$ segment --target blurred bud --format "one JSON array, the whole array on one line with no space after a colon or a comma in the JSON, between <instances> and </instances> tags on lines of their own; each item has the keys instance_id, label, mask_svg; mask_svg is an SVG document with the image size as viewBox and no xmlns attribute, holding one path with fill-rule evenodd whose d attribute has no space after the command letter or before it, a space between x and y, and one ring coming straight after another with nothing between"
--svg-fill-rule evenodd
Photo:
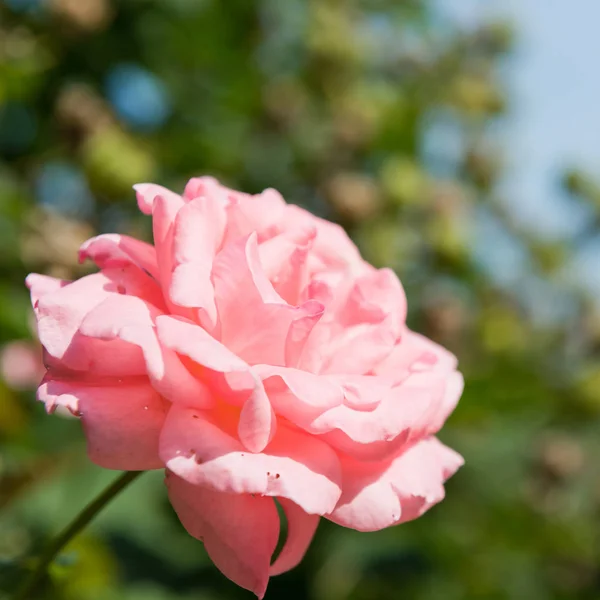
<instances>
[{"instance_id":1,"label":"blurred bud","mask_svg":"<svg viewBox=\"0 0 600 600\"><path fill-rule=\"evenodd\" d=\"M113 17L113 10L109 0L50 0L50 10L59 18L75 28L83 32L94 32L105 28L111 21Z\"/></svg>"},{"instance_id":2,"label":"blurred bud","mask_svg":"<svg viewBox=\"0 0 600 600\"><path fill-rule=\"evenodd\" d=\"M325 182L324 191L328 199L341 216L352 221L361 221L371 216L377 212L381 205L379 191L377 185L370 177L356 173L338 173Z\"/></svg>"},{"instance_id":3,"label":"blurred bud","mask_svg":"<svg viewBox=\"0 0 600 600\"><path fill-rule=\"evenodd\" d=\"M566 190L572 194L591 200L598 206L600 206L600 184L584 173L574 169L567 171L563 178L563 185Z\"/></svg>"},{"instance_id":4,"label":"blurred bud","mask_svg":"<svg viewBox=\"0 0 600 600\"><path fill-rule=\"evenodd\" d=\"M112 195L118 195L124 193L129 193L132 185L141 181L149 181L153 179L155 164L152 156L139 142L116 127L110 127L95 133L87 139L83 147L83 158L87 174L96 188Z\"/></svg>"},{"instance_id":5,"label":"blurred bud","mask_svg":"<svg viewBox=\"0 0 600 600\"><path fill-rule=\"evenodd\" d=\"M357 230L357 241L363 255L367 261L377 266L403 270L417 263L417 256L422 246L422 239L416 230L407 225L403 225L384 215L368 221Z\"/></svg>"},{"instance_id":6,"label":"blurred bud","mask_svg":"<svg viewBox=\"0 0 600 600\"><path fill-rule=\"evenodd\" d=\"M343 3L337 3L322 0L310 2L309 20L307 42L309 50L314 54L330 62L352 65L361 62L365 55L363 45L358 43L354 24L352 20L352 11Z\"/></svg>"},{"instance_id":7,"label":"blurred bud","mask_svg":"<svg viewBox=\"0 0 600 600\"><path fill-rule=\"evenodd\" d=\"M468 173L476 185L485 190L489 190L494 182L501 165L497 159L490 150L481 148L472 148L466 153L465 160L465 167Z\"/></svg>"},{"instance_id":8,"label":"blurred bud","mask_svg":"<svg viewBox=\"0 0 600 600\"><path fill-rule=\"evenodd\" d=\"M477 32L477 42L485 48L489 53L499 54L507 52L512 46L514 42L514 29L513 24L507 21L503 21L497 20L484 25Z\"/></svg>"},{"instance_id":9,"label":"blurred bud","mask_svg":"<svg viewBox=\"0 0 600 600\"><path fill-rule=\"evenodd\" d=\"M428 199L429 183L426 175L413 159L401 156L393 156L384 162L380 172L380 178L383 189L392 200L398 204L408 204L425 202Z\"/></svg>"},{"instance_id":10,"label":"blurred bud","mask_svg":"<svg viewBox=\"0 0 600 600\"><path fill-rule=\"evenodd\" d=\"M82 243L93 235L93 230L88 224L73 220L52 212L36 211L31 217L21 241L21 255L24 262L31 265L49 265L58 269L55 275L70 279L73 270L79 268L78 257L78 250Z\"/></svg>"},{"instance_id":11,"label":"blurred bud","mask_svg":"<svg viewBox=\"0 0 600 600\"><path fill-rule=\"evenodd\" d=\"M0 58L12 61L30 60L34 55L37 49L38 45L34 36L30 30L24 27L17 27L0 32Z\"/></svg>"},{"instance_id":12,"label":"blurred bud","mask_svg":"<svg viewBox=\"0 0 600 600\"><path fill-rule=\"evenodd\" d=\"M424 313L426 321L426 327L428 335L446 345L453 345L452 340L458 339L465 329L468 322L468 316L465 304L458 298L447 293L443 296L437 297L424 308Z\"/></svg>"},{"instance_id":13,"label":"blurred bud","mask_svg":"<svg viewBox=\"0 0 600 600\"><path fill-rule=\"evenodd\" d=\"M582 368L576 375L575 388L582 403L586 408L595 414L600 414L600 365L593 363Z\"/></svg>"},{"instance_id":14,"label":"blurred bud","mask_svg":"<svg viewBox=\"0 0 600 600\"><path fill-rule=\"evenodd\" d=\"M277 122L287 126L294 122L299 120L306 107L307 98L303 87L296 80L290 79L276 79L268 81L263 90L263 101L267 112Z\"/></svg>"},{"instance_id":15,"label":"blurred bud","mask_svg":"<svg viewBox=\"0 0 600 600\"><path fill-rule=\"evenodd\" d=\"M562 479L580 472L583 467L585 456L581 444L575 439L568 437L559 435L555 435L544 440L541 444L539 452L540 461L542 466L547 473L554 478Z\"/></svg>"},{"instance_id":16,"label":"blurred bud","mask_svg":"<svg viewBox=\"0 0 600 600\"><path fill-rule=\"evenodd\" d=\"M458 183L454 181L440 181L433 183L430 191L432 199L432 209L439 217L454 218L460 216L465 210L468 198L466 189Z\"/></svg>"},{"instance_id":17,"label":"blurred bud","mask_svg":"<svg viewBox=\"0 0 600 600\"><path fill-rule=\"evenodd\" d=\"M113 125L115 121L110 110L104 100L100 97L88 86L80 84L71 84L61 89L56 102L55 113L59 122L79 134L86 136Z\"/></svg>"},{"instance_id":18,"label":"blurred bud","mask_svg":"<svg viewBox=\"0 0 600 600\"><path fill-rule=\"evenodd\" d=\"M367 84L361 83L340 89L334 88L329 92L333 122L333 126L336 137L342 142L351 146L358 146L368 143L386 121L390 111L393 107L396 113L393 118L398 119L404 108L404 104L396 89L388 85L371 83Z\"/></svg>"},{"instance_id":19,"label":"blurred bud","mask_svg":"<svg viewBox=\"0 0 600 600\"><path fill-rule=\"evenodd\" d=\"M33 342L24 340L19 340L6 343L0 350L0 373L8 386L16 390L21 390L34 389L40 382L45 372L45 368L42 361L42 354L41 347L37 344Z\"/></svg>"},{"instance_id":20,"label":"blurred bud","mask_svg":"<svg viewBox=\"0 0 600 600\"><path fill-rule=\"evenodd\" d=\"M546 274L551 275L556 272L564 266L567 256L567 248L561 243L542 243L533 241L529 244L530 250L535 258L540 269Z\"/></svg>"},{"instance_id":21,"label":"blurred bud","mask_svg":"<svg viewBox=\"0 0 600 600\"><path fill-rule=\"evenodd\" d=\"M491 114L496 114L502 112L504 108L504 100L495 85L485 77L471 74L462 74L457 77L450 89L450 97L452 102L459 108L475 116L485 116Z\"/></svg>"},{"instance_id":22,"label":"blurred bud","mask_svg":"<svg viewBox=\"0 0 600 600\"><path fill-rule=\"evenodd\" d=\"M481 331L481 338L485 347L492 352L505 352L517 354L527 346L528 342L528 334L523 322L516 311L508 306L496 305L490 305L483 311L480 323Z\"/></svg>"}]
</instances>

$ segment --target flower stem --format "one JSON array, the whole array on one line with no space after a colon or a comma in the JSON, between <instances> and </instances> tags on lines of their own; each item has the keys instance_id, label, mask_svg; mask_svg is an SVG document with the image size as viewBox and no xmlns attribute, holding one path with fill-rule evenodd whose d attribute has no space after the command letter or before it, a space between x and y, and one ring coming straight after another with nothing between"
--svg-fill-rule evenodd
<instances>
[{"instance_id":1,"label":"flower stem","mask_svg":"<svg viewBox=\"0 0 600 600\"><path fill-rule=\"evenodd\" d=\"M33 571L25 580L14 596L14 600L30 600L36 596L33 594L45 576L47 568L66 545L74 537L99 513L106 504L140 475L144 471L129 471L122 474L96 498L84 508L70 524L57 536L49 544L38 560Z\"/></svg>"}]
</instances>

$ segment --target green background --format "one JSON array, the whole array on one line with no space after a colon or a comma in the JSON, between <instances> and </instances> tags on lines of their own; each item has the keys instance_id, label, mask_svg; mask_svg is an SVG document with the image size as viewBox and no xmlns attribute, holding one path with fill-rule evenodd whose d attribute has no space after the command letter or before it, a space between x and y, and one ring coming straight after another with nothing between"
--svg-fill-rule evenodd
<instances>
[{"instance_id":1,"label":"green background","mask_svg":"<svg viewBox=\"0 0 600 600\"><path fill-rule=\"evenodd\" d=\"M511 148L498 142L507 104L502 75L515 35L510 24L491 22L466 31L443 19L426 0L6 0L0 4L0 344L32 339L29 299L22 280L31 270L73 279L91 267L77 264L78 244L98 232L116 231L150 239L150 220L138 214L131 184L149 180L180 190L188 177L207 173L250 193L274 186L288 199L345 226L370 262L395 268L408 292L410 325L456 352L467 382L463 400L439 437L466 457L466 465L447 485L447 499L417 521L376 533L362 534L323 522L301 567L271 581L266 598L332 600L595 599L600 598L600 436L600 317L597 304L571 274L576 247L599 232L600 192L593 180L578 171L559 174L573 204L589 207L587 231L558 243L523 230L507 211L496 186ZM201 544L184 532L167 502L160 472L145 474L107 509L52 568L52 583L39 597L55 600L150 600L251 598L212 567ZM33 553L115 476L88 463L82 433L74 420L46 416L28 383L18 387L7 373L0 383L0 595L14 588ZM487 226L502 232L503 245L490 251L511 253L518 276L508 283L478 251Z\"/></svg>"}]
</instances>

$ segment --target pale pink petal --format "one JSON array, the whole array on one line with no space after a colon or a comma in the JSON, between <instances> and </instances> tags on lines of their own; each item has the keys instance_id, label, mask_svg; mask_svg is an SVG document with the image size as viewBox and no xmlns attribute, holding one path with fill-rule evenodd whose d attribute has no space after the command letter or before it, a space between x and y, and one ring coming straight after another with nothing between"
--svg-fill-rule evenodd
<instances>
[{"instance_id":1,"label":"pale pink petal","mask_svg":"<svg viewBox=\"0 0 600 600\"><path fill-rule=\"evenodd\" d=\"M464 463L461 457L434 438L429 438L399 453L393 460L382 462L360 462L345 456L342 461L343 492L336 508L327 518L343 526L362 531L374 531L416 518L443 499L444 495L443 483Z\"/></svg>"},{"instance_id":2,"label":"pale pink petal","mask_svg":"<svg viewBox=\"0 0 600 600\"><path fill-rule=\"evenodd\" d=\"M277 413L298 425L304 427L309 427L316 418L328 410L343 403L344 395L342 386L338 383L329 379L291 368L277 367L269 365L256 365L253 369L262 380L272 405Z\"/></svg>"},{"instance_id":3,"label":"pale pink petal","mask_svg":"<svg viewBox=\"0 0 600 600\"><path fill-rule=\"evenodd\" d=\"M178 212L175 223L173 247L174 251L174 267L169 295L175 304L186 307L200 308L206 316L208 326L215 327L217 320L217 314L214 295L214 290L211 278L212 265L215 255L221 244L226 224L225 208L216 198L203 196L191 201Z\"/></svg>"},{"instance_id":4,"label":"pale pink petal","mask_svg":"<svg viewBox=\"0 0 600 600\"><path fill-rule=\"evenodd\" d=\"M283 218L283 226L292 227L307 225L317 228L317 235L313 247L314 251L328 268L342 268L349 266L358 273L365 268L366 263L361 259L359 251L341 226L319 218L313 215L301 207L290 204L285 207L285 214Z\"/></svg>"},{"instance_id":5,"label":"pale pink petal","mask_svg":"<svg viewBox=\"0 0 600 600\"><path fill-rule=\"evenodd\" d=\"M272 237L280 232L279 224L285 213L286 203L278 192L272 189L267 189L260 194L252 196L238 192L227 190L230 201L227 209L228 213L228 225L226 237L226 244L233 243L241 238L245 238L253 232L257 234L257 239L261 242Z\"/></svg>"},{"instance_id":6,"label":"pale pink petal","mask_svg":"<svg viewBox=\"0 0 600 600\"><path fill-rule=\"evenodd\" d=\"M447 350L429 339L406 328L401 333L401 339L388 356L373 369L376 374L395 378L396 382L404 379L412 372L427 372L432 371L451 372L455 370L457 365L457 358Z\"/></svg>"},{"instance_id":7,"label":"pale pink petal","mask_svg":"<svg viewBox=\"0 0 600 600\"><path fill-rule=\"evenodd\" d=\"M81 333L89 338L97 338L107 340L119 339L129 343L141 351L152 384L159 393L173 402L178 402L201 408L207 408L214 405L215 399L204 383L193 376L181 362L174 351L160 344L153 323L162 314L156 307L134 296L114 296L108 298L92 311L83 321L80 329Z\"/></svg>"},{"instance_id":8,"label":"pale pink petal","mask_svg":"<svg viewBox=\"0 0 600 600\"><path fill-rule=\"evenodd\" d=\"M364 460L376 460L384 458L408 443L431 433L432 423L443 422L447 416L447 406L444 402L447 388L454 394L458 391L454 377L441 374L414 373L400 385L387 389L376 406L370 410L358 410L347 403L324 412L313 421L306 429L312 433L322 435L324 440L346 453Z\"/></svg>"},{"instance_id":9,"label":"pale pink petal","mask_svg":"<svg viewBox=\"0 0 600 600\"><path fill-rule=\"evenodd\" d=\"M324 305L315 300L309 300L300 305L299 315L294 315L285 340L284 349L284 364L289 367L295 367L303 362L303 357L307 343L314 328L322 317L325 310Z\"/></svg>"},{"instance_id":10,"label":"pale pink petal","mask_svg":"<svg viewBox=\"0 0 600 600\"><path fill-rule=\"evenodd\" d=\"M292 230L273 237L260 244L259 249L260 260L265 273L280 296L287 302L291 304L298 304L301 293L308 284L309 274L307 267L307 261L316 233L315 227L306 227Z\"/></svg>"},{"instance_id":11,"label":"pale pink petal","mask_svg":"<svg viewBox=\"0 0 600 600\"><path fill-rule=\"evenodd\" d=\"M298 504L308 513L325 514L333 510L340 493L339 462L337 455L329 446L313 436L280 424L273 439L261 453L249 453L236 436L235 416L215 411L200 411L172 406L161 436L161 457L171 470L191 483L210 487L219 491L235 493L251 493L287 498Z\"/></svg>"},{"instance_id":12,"label":"pale pink petal","mask_svg":"<svg viewBox=\"0 0 600 600\"><path fill-rule=\"evenodd\" d=\"M170 190L159 185L148 183L141 183L133 186L137 198L138 206L141 212L147 215L153 214L155 200L158 196L175 201L181 200L181 197Z\"/></svg>"},{"instance_id":13,"label":"pale pink petal","mask_svg":"<svg viewBox=\"0 0 600 600\"><path fill-rule=\"evenodd\" d=\"M184 199L191 200L203 196L208 197L210 196L216 198L225 206L227 203L226 195L228 190L218 182L214 177L204 176L203 177L193 178L188 181L185 187L183 195Z\"/></svg>"},{"instance_id":14,"label":"pale pink petal","mask_svg":"<svg viewBox=\"0 0 600 600\"><path fill-rule=\"evenodd\" d=\"M60 289L71 283L70 281L63 280L48 276L32 273L27 276L25 281L26 285L30 291L32 305L36 309L39 300L42 296Z\"/></svg>"},{"instance_id":15,"label":"pale pink petal","mask_svg":"<svg viewBox=\"0 0 600 600\"><path fill-rule=\"evenodd\" d=\"M188 357L200 365L217 372L225 373L238 372L243 373L248 372L249 367L244 361L200 327L192 323L176 317L166 315L158 318L156 322L158 336L162 345Z\"/></svg>"},{"instance_id":16,"label":"pale pink petal","mask_svg":"<svg viewBox=\"0 0 600 600\"><path fill-rule=\"evenodd\" d=\"M243 239L224 248L216 257L213 269L213 277L221 328L221 342L250 364L259 363L285 365L287 345L289 354L288 336L295 321L302 321L302 325L295 333L292 344L296 346L303 341L297 339L299 333L305 336L310 329L305 322L317 319L322 311L322 307L316 302L312 301L298 307L288 305L276 292L263 271L258 255L256 236L252 234L247 240Z\"/></svg>"},{"instance_id":17,"label":"pale pink petal","mask_svg":"<svg viewBox=\"0 0 600 600\"><path fill-rule=\"evenodd\" d=\"M277 422L276 417L267 395L261 382L257 380L254 390L250 397L244 404L241 411L238 426L238 435L240 440L247 449L254 453L262 452L275 435Z\"/></svg>"},{"instance_id":18,"label":"pale pink petal","mask_svg":"<svg viewBox=\"0 0 600 600\"><path fill-rule=\"evenodd\" d=\"M115 376L136 375L146 373L140 350L134 346L119 341L109 344L99 340L90 340L83 337L79 331L81 324L89 312L109 297L123 298L120 292L126 293L129 287L134 292L143 291L134 276L139 270L134 267L107 271L90 275L44 295L40 298L35 309L39 338L48 354L66 369L105 376ZM141 277L149 278L141 273Z\"/></svg>"},{"instance_id":19,"label":"pale pink petal","mask_svg":"<svg viewBox=\"0 0 600 600\"><path fill-rule=\"evenodd\" d=\"M198 325L172 316L164 315L156 318L156 327L158 338L162 347L174 351L179 355L188 359L188 367L198 378L206 383L221 400L235 405L242 406L256 390L260 383L250 371L250 367L242 360Z\"/></svg>"},{"instance_id":20,"label":"pale pink petal","mask_svg":"<svg viewBox=\"0 0 600 600\"><path fill-rule=\"evenodd\" d=\"M270 560L277 544L279 533L279 519L274 501L270 498L224 493L191 484L171 473L167 473L166 483L169 493L169 498L182 524L190 534L204 543L207 552L219 570L227 577L242 587L251 591L261 600L264 596L268 582Z\"/></svg>"},{"instance_id":21,"label":"pale pink petal","mask_svg":"<svg viewBox=\"0 0 600 600\"><path fill-rule=\"evenodd\" d=\"M87 240L81 247L79 253L80 263L88 258L95 262L98 267L102 269L112 267L118 267L133 264L144 270L158 280L159 275L155 248L151 245L128 236L116 234L103 234Z\"/></svg>"},{"instance_id":22,"label":"pale pink petal","mask_svg":"<svg viewBox=\"0 0 600 600\"><path fill-rule=\"evenodd\" d=\"M307 514L304 510L294 503L284 498L280 498L279 501L285 513L288 525L288 530L285 544L277 558L271 566L270 571L271 576L278 575L290 570L298 565L304 556L313 538L319 523L320 517L316 515Z\"/></svg>"},{"instance_id":23,"label":"pale pink petal","mask_svg":"<svg viewBox=\"0 0 600 600\"><path fill-rule=\"evenodd\" d=\"M155 198L153 206L153 228L154 244L156 249L161 285L164 292L164 298L170 312L187 318L194 319L195 315L194 311L186 307L182 307L172 301L168 292L170 291L174 265L174 235L175 223L178 212L185 206L185 202L180 196L171 193L170 195L160 195Z\"/></svg>"},{"instance_id":24,"label":"pale pink petal","mask_svg":"<svg viewBox=\"0 0 600 600\"><path fill-rule=\"evenodd\" d=\"M158 444L159 436L167 411L168 404L157 393L147 381L123 383L117 382L103 386L87 385L78 382L55 380L47 380L38 389L38 399L45 402L47 411L52 412L59 406L64 406L75 415L81 417L86 436L89 457L95 463L104 468L123 470L144 470L160 468L164 466L158 455Z\"/></svg>"}]
</instances>

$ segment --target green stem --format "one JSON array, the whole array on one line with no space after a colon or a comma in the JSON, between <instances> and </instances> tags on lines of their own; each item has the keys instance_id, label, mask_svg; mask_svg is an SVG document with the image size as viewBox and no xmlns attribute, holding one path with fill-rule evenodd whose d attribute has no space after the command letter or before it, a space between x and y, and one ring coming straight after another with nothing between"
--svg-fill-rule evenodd
<instances>
[{"instance_id":1,"label":"green stem","mask_svg":"<svg viewBox=\"0 0 600 600\"><path fill-rule=\"evenodd\" d=\"M95 499L83 509L73 521L56 537L50 543L40 557L33 571L26 579L16 593L13 600L30 600L36 596L33 594L45 576L47 568L66 545L74 537L97 515L107 503L140 475L144 472L142 471L125 472L108 487Z\"/></svg>"}]
</instances>

